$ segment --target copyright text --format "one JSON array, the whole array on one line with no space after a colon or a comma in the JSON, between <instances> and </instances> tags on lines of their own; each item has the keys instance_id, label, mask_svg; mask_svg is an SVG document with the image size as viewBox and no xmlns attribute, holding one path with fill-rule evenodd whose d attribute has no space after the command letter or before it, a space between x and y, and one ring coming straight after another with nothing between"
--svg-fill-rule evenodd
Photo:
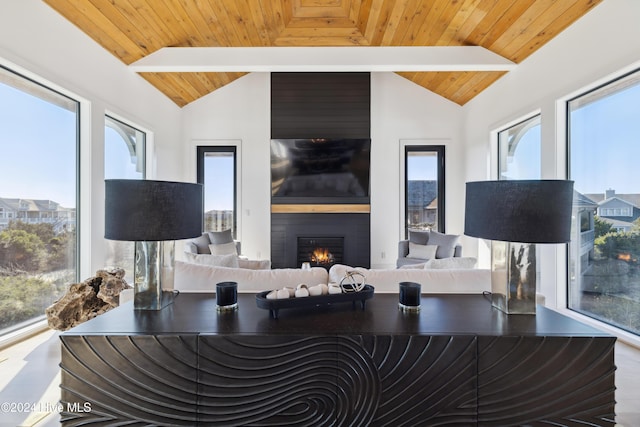
<instances>
[{"instance_id":1,"label":"copyright text","mask_svg":"<svg viewBox=\"0 0 640 427\"><path fill-rule=\"evenodd\" d=\"M76 413L83 412L91 412L91 402L86 402L82 403L76 402L68 402L64 403L58 402L0 402L0 413L51 413L55 412L59 413L64 411Z\"/></svg>"}]
</instances>

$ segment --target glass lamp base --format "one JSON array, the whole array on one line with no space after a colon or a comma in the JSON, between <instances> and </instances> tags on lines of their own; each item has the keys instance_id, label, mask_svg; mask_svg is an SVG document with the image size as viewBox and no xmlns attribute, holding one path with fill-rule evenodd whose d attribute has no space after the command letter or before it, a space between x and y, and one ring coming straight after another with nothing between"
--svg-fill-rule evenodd
<instances>
[{"instance_id":1,"label":"glass lamp base","mask_svg":"<svg viewBox=\"0 0 640 427\"><path fill-rule=\"evenodd\" d=\"M508 314L536 314L536 253L534 244L516 243L497 241L491 241L491 270L492 306Z\"/></svg>"},{"instance_id":2,"label":"glass lamp base","mask_svg":"<svg viewBox=\"0 0 640 427\"><path fill-rule=\"evenodd\" d=\"M135 243L134 290L134 310L159 310L174 302L174 255L175 241L140 241Z\"/></svg>"}]
</instances>

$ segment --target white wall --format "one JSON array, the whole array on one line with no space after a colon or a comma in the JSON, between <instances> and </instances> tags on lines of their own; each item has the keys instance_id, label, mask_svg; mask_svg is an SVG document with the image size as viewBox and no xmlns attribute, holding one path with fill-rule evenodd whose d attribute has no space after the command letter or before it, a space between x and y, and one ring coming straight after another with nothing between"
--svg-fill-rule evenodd
<instances>
[{"instance_id":1,"label":"white wall","mask_svg":"<svg viewBox=\"0 0 640 427\"><path fill-rule=\"evenodd\" d=\"M128 70L126 66L44 3L38 0L2 1L0 8L0 64L54 87L82 101L82 134L81 161L83 193L80 230L83 260L80 270L81 279L93 275L97 269L103 267L104 251L104 112L111 112L153 133L151 137L153 148L151 170L157 170L157 177L163 179L178 179L182 173L180 160L183 151L180 145L180 133L181 111L175 104L136 74Z\"/></svg>"},{"instance_id":2,"label":"white wall","mask_svg":"<svg viewBox=\"0 0 640 427\"><path fill-rule=\"evenodd\" d=\"M603 2L546 45L524 61L516 68L464 106L464 138L466 146L466 158L467 180L483 180L491 177L489 156L492 147L488 132L537 109L541 110L542 150L542 178L566 178L566 165L563 104L557 101L633 66L639 66L640 52L640 2L636 0L616 0ZM565 284L563 251L555 246L543 246L541 290L550 306L562 306ZM486 255L484 244L476 241L478 253ZM484 257L483 261L487 267L489 261Z\"/></svg>"},{"instance_id":3,"label":"white wall","mask_svg":"<svg viewBox=\"0 0 640 427\"><path fill-rule=\"evenodd\" d=\"M465 173L463 162L458 161L463 155L460 124L462 120L462 107L425 89L394 73L375 72L371 77L371 133L372 137L371 194L371 267L385 267L394 268L397 255L398 242L401 238L400 227L403 220L400 216L402 197L400 190L401 180L400 165L401 159L400 140L433 140L437 145L445 140L445 178L446 184L445 195L446 213L445 224L447 233L462 234L463 228L463 218L461 210L464 200L462 191Z\"/></svg>"},{"instance_id":4,"label":"white wall","mask_svg":"<svg viewBox=\"0 0 640 427\"><path fill-rule=\"evenodd\" d=\"M400 139L447 139L447 231L462 233L462 217L460 207L464 202L458 190L464 181L463 163L457 161L462 155L459 133L462 108L392 73L372 73L372 118L371 215L371 239L372 266L395 267L400 222ZM251 73L183 108L184 117L183 140L188 147L184 161L185 179L194 179L196 175L195 145L215 144L219 140L240 140L242 148L239 232L244 255L254 258L270 258L270 171L269 167L270 111L270 79L268 73Z\"/></svg>"},{"instance_id":5,"label":"white wall","mask_svg":"<svg viewBox=\"0 0 640 427\"><path fill-rule=\"evenodd\" d=\"M238 220L238 238L241 242L243 255L257 259L270 259L270 75L266 73L250 73L183 108L183 164L186 180L196 180L196 146L216 144L221 141L240 140L241 150L238 209L240 214Z\"/></svg>"}]
</instances>

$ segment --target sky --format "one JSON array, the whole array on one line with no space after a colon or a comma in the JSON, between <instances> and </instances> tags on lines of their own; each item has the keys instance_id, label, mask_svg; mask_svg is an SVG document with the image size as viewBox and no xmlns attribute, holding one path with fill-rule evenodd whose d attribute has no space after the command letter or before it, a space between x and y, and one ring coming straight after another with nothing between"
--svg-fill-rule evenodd
<instances>
[{"instance_id":1,"label":"sky","mask_svg":"<svg viewBox=\"0 0 640 427\"><path fill-rule=\"evenodd\" d=\"M417 152L413 152L408 158L406 167L407 171L408 180L418 180L437 181L437 155L421 155Z\"/></svg>"},{"instance_id":2,"label":"sky","mask_svg":"<svg viewBox=\"0 0 640 427\"><path fill-rule=\"evenodd\" d=\"M575 180L575 189L582 193L603 193L607 189L613 189L618 193L640 193L640 84L623 91L615 93L601 100L578 109L571 114L571 141L576 147L572 151L572 159L570 164L571 178Z\"/></svg>"},{"instance_id":3,"label":"sky","mask_svg":"<svg viewBox=\"0 0 640 427\"><path fill-rule=\"evenodd\" d=\"M0 197L13 198L50 199L66 207L75 207L76 169L75 145L76 141L76 122L74 113L36 97L0 83ZM571 113L571 136L574 146L571 151L570 178L576 180L575 189L583 193L601 193L610 188L619 193L640 193L640 84L621 92L612 94L598 102L586 105ZM107 169L105 177L138 178L124 145L118 142L119 136L108 128L105 136ZM205 209L231 209L233 205L233 185L215 186L205 184ZM408 166L409 179L436 180L435 157L412 157ZM525 176L536 173L526 169L540 162L536 144L526 142L527 137L520 143L518 157L526 160L517 166ZM209 182L231 182L231 164L222 165L217 160L207 163L205 174ZM532 133L533 140L540 137Z\"/></svg>"},{"instance_id":4,"label":"sky","mask_svg":"<svg viewBox=\"0 0 640 427\"><path fill-rule=\"evenodd\" d=\"M76 206L76 157L75 153L76 135L76 118L74 113L0 83L0 197L7 198L49 199L71 209Z\"/></svg>"},{"instance_id":5,"label":"sky","mask_svg":"<svg viewBox=\"0 0 640 427\"><path fill-rule=\"evenodd\" d=\"M507 162L507 171L501 171L502 175L509 179L540 179L541 175L540 167L541 163L540 143L541 139L541 129L540 124L532 127L523 135L518 144L511 162Z\"/></svg>"},{"instance_id":6,"label":"sky","mask_svg":"<svg viewBox=\"0 0 640 427\"><path fill-rule=\"evenodd\" d=\"M220 156L215 153L209 153L210 155L205 157L204 168L205 181L204 184L204 206L205 212L212 210L233 210L234 195L233 192L233 157L229 155ZM215 185L223 181L226 185Z\"/></svg>"},{"instance_id":7,"label":"sky","mask_svg":"<svg viewBox=\"0 0 640 427\"><path fill-rule=\"evenodd\" d=\"M131 158L127 145L119 134L113 129L109 127L105 127L105 179L142 179L143 175L142 171L137 171L136 168L135 158Z\"/></svg>"}]
</instances>

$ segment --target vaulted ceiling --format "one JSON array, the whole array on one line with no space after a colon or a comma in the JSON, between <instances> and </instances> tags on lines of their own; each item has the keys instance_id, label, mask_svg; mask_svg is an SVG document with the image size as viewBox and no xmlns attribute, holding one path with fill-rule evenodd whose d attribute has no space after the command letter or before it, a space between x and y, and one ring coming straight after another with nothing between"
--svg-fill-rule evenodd
<instances>
[{"instance_id":1,"label":"vaulted ceiling","mask_svg":"<svg viewBox=\"0 0 640 427\"><path fill-rule=\"evenodd\" d=\"M49 5L127 65L165 47L378 46L481 46L518 64L603 0L43 0ZM465 71L409 72L398 68L399 75L462 106L500 78L505 71ZM243 76L244 72L140 72L141 76L181 107Z\"/></svg>"}]
</instances>

